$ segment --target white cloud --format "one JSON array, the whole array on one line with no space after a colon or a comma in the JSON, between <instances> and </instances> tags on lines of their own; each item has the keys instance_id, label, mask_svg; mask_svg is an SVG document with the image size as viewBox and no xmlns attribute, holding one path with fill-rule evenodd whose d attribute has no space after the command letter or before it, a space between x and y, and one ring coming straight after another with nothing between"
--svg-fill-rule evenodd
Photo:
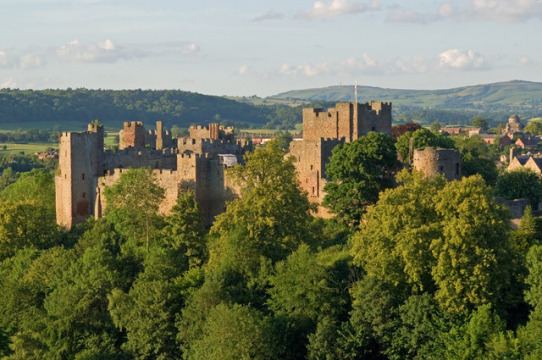
<instances>
[{"instance_id":1,"label":"white cloud","mask_svg":"<svg viewBox=\"0 0 542 360\"><path fill-rule=\"evenodd\" d=\"M454 6L451 4L446 2L439 5L438 12L439 15L444 18L448 18L453 16L456 14L456 10Z\"/></svg>"},{"instance_id":2,"label":"white cloud","mask_svg":"<svg viewBox=\"0 0 542 360\"><path fill-rule=\"evenodd\" d=\"M369 75L388 75L404 73L422 73L430 70L430 65L426 60L418 56L410 60L404 60L382 61L377 60L367 54L363 54L358 58L351 58L338 62L323 62L312 64L304 64L295 66L288 64L284 64L278 69L278 74L290 77L313 77L331 74L335 74L351 76L362 74Z\"/></svg>"},{"instance_id":3,"label":"white cloud","mask_svg":"<svg viewBox=\"0 0 542 360\"><path fill-rule=\"evenodd\" d=\"M525 56L521 56L517 58L518 63L520 63L522 65L528 65L532 63L531 59L529 57Z\"/></svg>"},{"instance_id":4,"label":"white cloud","mask_svg":"<svg viewBox=\"0 0 542 360\"><path fill-rule=\"evenodd\" d=\"M135 51L130 51L121 47L117 47L112 40L108 39L104 41L83 45L76 39L64 45L56 52L58 59L70 62L93 63L113 63L121 59L127 59L142 56L142 54Z\"/></svg>"},{"instance_id":5,"label":"white cloud","mask_svg":"<svg viewBox=\"0 0 542 360\"><path fill-rule=\"evenodd\" d=\"M274 20L284 20L286 17L287 16L283 13L279 13L272 10L269 10L268 12L264 14L253 19L253 21L257 22L261 21Z\"/></svg>"},{"instance_id":6,"label":"white cloud","mask_svg":"<svg viewBox=\"0 0 542 360\"><path fill-rule=\"evenodd\" d=\"M533 18L542 18L542 1L538 0L516 0L512 1L504 0L468 0L466 15L467 19L472 17L476 18L480 18L502 22L518 22Z\"/></svg>"},{"instance_id":7,"label":"white cloud","mask_svg":"<svg viewBox=\"0 0 542 360\"><path fill-rule=\"evenodd\" d=\"M1 79L0 77L0 88L18 88L18 86L15 80L11 78Z\"/></svg>"},{"instance_id":8,"label":"white cloud","mask_svg":"<svg viewBox=\"0 0 542 360\"><path fill-rule=\"evenodd\" d=\"M391 22L399 22L426 23L446 19L450 19L461 22L466 21L470 21L485 20L499 22L512 23L524 21L534 18L542 18L542 0L537 0L465 0L465 6L461 8L457 8L450 2L444 2L440 4L435 12L424 13L401 9L395 10L388 14L387 20Z\"/></svg>"},{"instance_id":9,"label":"white cloud","mask_svg":"<svg viewBox=\"0 0 542 360\"><path fill-rule=\"evenodd\" d=\"M195 55L200 54L200 49L198 45L194 43L190 43L186 45L185 45L181 52L186 55Z\"/></svg>"},{"instance_id":10,"label":"white cloud","mask_svg":"<svg viewBox=\"0 0 542 360\"><path fill-rule=\"evenodd\" d=\"M377 1L373 1L367 4L356 2L349 3L347 0L332 0L328 3L321 1L316 1L313 5L313 7L298 14L298 18L315 19L331 18L345 15L359 13L379 9L380 5Z\"/></svg>"},{"instance_id":11,"label":"white cloud","mask_svg":"<svg viewBox=\"0 0 542 360\"><path fill-rule=\"evenodd\" d=\"M8 55L4 51L0 51L0 66L4 66L8 65Z\"/></svg>"},{"instance_id":12,"label":"white cloud","mask_svg":"<svg viewBox=\"0 0 542 360\"><path fill-rule=\"evenodd\" d=\"M27 54L20 57L19 62L19 68L24 70L28 69L32 69L41 67L42 63L42 59L40 57Z\"/></svg>"},{"instance_id":13,"label":"white cloud","mask_svg":"<svg viewBox=\"0 0 542 360\"><path fill-rule=\"evenodd\" d=\"M424 24L436 21L438 17L434 14L426 13L422 13L411 11L403 10L399 9L391 13L389 13L386 20L390 22L405 23L420 23Z\"/></svg>"},{"instance_id":14,"label":"white cloud","mask_svg":"<svg viewBox=\"0 0 542 360\"><path fill-rule=\"evenodd\" d=\"M249 72L249 66L245 64L239 66L237 70L237 75L241 75L242 76L247 75Z\"/></svg>"},{"instance_id":15,"label":"white cloud","mask_svg":"<svg viewBox=\"0 0 542 360\"><path fill-rule=\"evenodd\" d=\"M438 68L444 70L486 70L490 68L490 65L482 54L470 50L454 49L450 49L440 53L437 57L439 62Z\"/></svg>"}]
</instances>

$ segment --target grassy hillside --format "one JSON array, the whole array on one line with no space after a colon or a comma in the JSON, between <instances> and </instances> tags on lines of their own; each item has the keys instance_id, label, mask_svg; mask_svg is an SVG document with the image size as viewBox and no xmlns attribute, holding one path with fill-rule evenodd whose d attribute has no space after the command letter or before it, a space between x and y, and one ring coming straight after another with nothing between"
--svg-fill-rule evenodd
<instances>
[{"instance_id":1,"label":"grassy hillside","mask_svg":"<svg viewBox=\"0 0 542 360\"><path fill-rule=\"evenodd\" d=\"M526 118L542 114L542 83L521 81L506 82L441 90L412 90L390 89L362 86L358 86L358 101L363 102L372 100L392 102L397 116L422 110L468 111L472 113L491 114L501 114L505 116L516 112ZM302 101L313 101L317 100L334 101L354 101L354 86L333 86L324 88L289 91L270 97L274 99L280 99Z\"/></svg>"}]
</instances>

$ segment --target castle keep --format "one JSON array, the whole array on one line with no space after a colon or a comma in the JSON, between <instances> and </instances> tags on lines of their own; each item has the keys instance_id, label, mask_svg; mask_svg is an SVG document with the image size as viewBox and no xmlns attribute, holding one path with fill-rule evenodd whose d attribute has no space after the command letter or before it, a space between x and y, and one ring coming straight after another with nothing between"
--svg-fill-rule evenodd
<instances>
[{"instance_id":1,"label":"castle keep","mask_svg":"<svg viewBox=\"0 0 542 360\"><path fill-rule=\"evenodd\" d=\"M253 148L251 142L235 140L233 128L224 128L212 123L209 127L199 126L190 127L190 138L172 139L170 133L163 130L162 122L157 122L156 131L145 131L142 122L126 122L119 135L120 141L119 151L104 150L104 126L89 124L86 132L65 132L61 134L59 148L59 169L55 177L57 223L64 228L70 228L74 225L82 222L90 216L101 217L105 208L105 200L102 195L105 187L113 185L127 168L149 167L153 170L157 183L165 189L165 198L160 207L160 212L166 215L175 203L181 191L193 191L207 223L211 223L216 215L224 211L226 201L234 199L238 193L226 175L225 168L242 161L242 155Z\"/></svg>"},{"instance_id":2,"label":"castle keep","mask_svg":"<svg viewBox=\"0 0 542 360\"><path fill-rule=\"evenodd\" d=\"M373 102L361 104L357 103L338 103L335 108L331 108L326 111L319 109L303 108L303 141L293 141L290 146L290 155L294 156L296 160L295 164L301 186L308 194L311 201L320 204L324 197L323 187L327 181L325 175L326 167L334 147L345 142L351 142L371 131L383 133L391 136L392 131L391 122L391 103ZM330 215L320 206L318 214L325 217Z\"/></svg>"}]
</instances>

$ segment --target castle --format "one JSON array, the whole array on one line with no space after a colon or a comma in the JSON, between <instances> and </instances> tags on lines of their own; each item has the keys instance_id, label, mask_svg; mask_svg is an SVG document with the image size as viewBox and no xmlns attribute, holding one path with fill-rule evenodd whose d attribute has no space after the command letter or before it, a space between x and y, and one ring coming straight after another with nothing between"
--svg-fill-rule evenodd
<instances>
[{"instance_id":1,"label":"castle","mask_svg":"<svg viewBox=\"0 0 542 360\"><path fill-rule=\"evenodd\" d=\"M226 202L238 196L238 191L227 176L225 168L230 167L241 161L244 153L253 149L250 141L236 141L233 128L225 128L215 124L190 127L190 138L171 139L171 134L163 129L162 121L156 123L156 130L146 131L141 122L125 122L124 127L119 134L119 151L104 150L104 127L97 124L89 124L86 132L63 132L60 137L59 146L59 166L55 179L57 224L68 229L93 215L98 218L102 216L106 205L103 195L104 188L115 183L126 168L151 167L158 184L165 189L165 198L160 207L160 212L166 214L175 204L180 191L193 191L207 224L211 223L216 215L224 211Z\"/></svg>"},{"instance_id":2,"label":"castle","mask_svg":"<svg viewBox=\"0 0 542 360\"><path fill-rule=\"evenodd\" d=\"M292 142L290 146L290 155L296 158L295 164L301 187L308 192L310 201L318 204L322 202L325 194L322 189L328 180L326 176L326 166L332 154L333 148L338 145L355 140L371 131L384 133L391 136L392 132L391 119L391 103L373 102L367 103L337 103L335 107L326 110L307 108L303 109L303 140ZM324 208L319 206L318 215L324 217L330 216Z\"/></svg>"}]
</instances>

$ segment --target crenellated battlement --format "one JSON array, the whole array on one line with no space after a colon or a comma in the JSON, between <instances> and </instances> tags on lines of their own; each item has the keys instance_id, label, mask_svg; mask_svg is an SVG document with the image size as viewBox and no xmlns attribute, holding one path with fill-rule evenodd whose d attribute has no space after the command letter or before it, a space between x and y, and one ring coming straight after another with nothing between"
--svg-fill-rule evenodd
<instances>
[{"instance_id":1,"label":"crenellated battlement","mask_svg":"<svg viewBox=\"0 0 542 360\"><path fill-rule=\"evenodd\" d=\"M139 121L133 121L131 122L123 122L123 127L126 128L143 128L143 122Z\"/></svg>"}]
</instances>

